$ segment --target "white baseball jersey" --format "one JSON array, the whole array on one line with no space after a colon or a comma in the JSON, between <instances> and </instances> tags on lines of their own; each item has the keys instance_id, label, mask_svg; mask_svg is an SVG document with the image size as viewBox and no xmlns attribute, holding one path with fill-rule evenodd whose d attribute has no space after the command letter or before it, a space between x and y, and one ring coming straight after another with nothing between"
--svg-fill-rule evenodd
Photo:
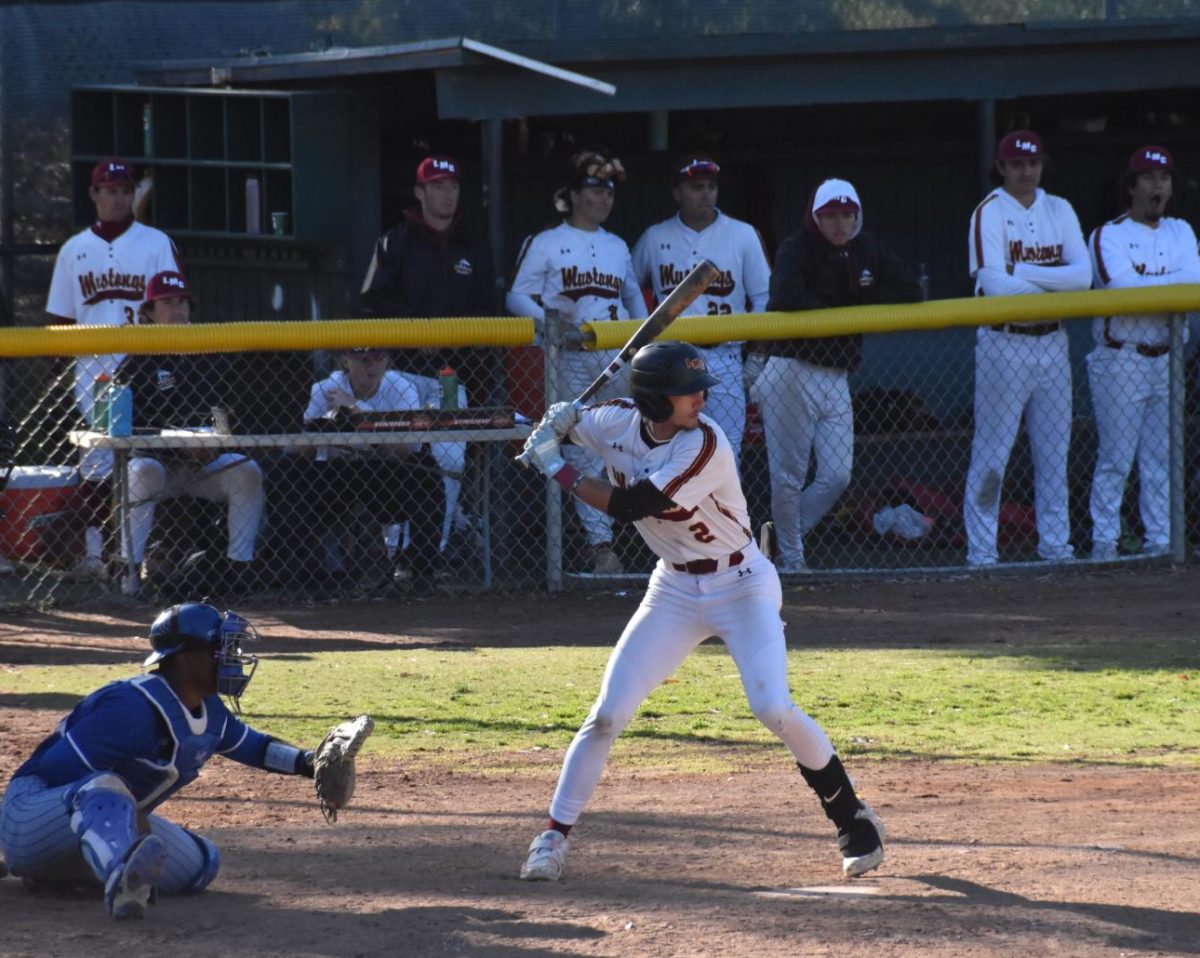
<instances>
[{"instance_id":1,"label":"white baseball jersey","mask_svg":"<svg viewBox=\"0 0 1200 958\"><path fill-rule=\"evenodd\" d=\"M649 227L635 244L632 256L635 274L640 284L651 287L660 303L698 263L707 258L720 269L719 276L680 315L723 315L764 311L769 294L770 270L762 240L757 231L748 224L717 211L716 220L704 229L696 231L685 225L678 215Z\"/></svg>"},{"instance_id":2,"label":"white baseball jersey","mask_svg":"<svg viewBox=\"0 0 1200 958\"><path fill-rule=\"evenodd\" d=\"M529 299L542 308L554 309L574 327L586 322L644 317L648 314L633 270L629 249L622 239L599 227L594 231L581 230L564 223L527 238L518 257L514 278L507 300L507 308L515 315L530 315Z\"/></svg>"},{"instance_id":3,"label":"white baseball jersey","mask_svg":"<svg viewBox=\"0 0 1200 958\"><path fill-rule=\"evenodd\" d=\"M146 285L150 278L161 271L181 271L175 245L164 232L135 222L110 242L99 235L90 227L70 238L59 250L46 303L47 313L75 320L76 325L120 326L136 322L137 312L144 299ZM81 413L86 416L92 405L92 383L101 372L112 375L124 357L120 355L78 358L76 365L76 400Z\"/></svg>"},{"instance_id":4,"label":"white baseball jersey","mask_svg":"<svg viewBox=\"0 0 1200 958\"><path fill-rule=\"evenodd\" d=\"M1155 228L1136 222L1127 213L1093 230L1089 243L1097 288L1111 289L1148 287L1177 284L1200 283L1200 256L1195 235L1190 225L1182 219L1163 217ZM1109 337L1117 342L1164 346L1169 340L1169 321L1163 314L1117 315L1095 321L1093 328L1097 344L1104 344L1106 322Z\"/></svg>"},{"instance_id":5,"label":"white baseball jersey","mask_svg":"<svg viewBox=\"0 0 1200 958\"><path fill-rule=\"evenodd\" d=\"M1077 216L1066 200L1037 189L1033 204L1028 209L1001 187L997 187L977 206L971 217L969 229L969 273L975 280L975 294L991 296L1078 290L1088 289L1091 283L1091 264ZM1014 268L1010 276L1007 270L1008 264Z\"/></svg>"},{"instance_id":6,"label":"white baseball jersey","mask_svg":"<svg viewBox=\"0 0 1200 958\"><path fill-rule=\"evenodd\" d=\"M402 374L394 370L389 370L384 373L377 391L372 397L354 400L360 412L388 412L421 409L419 393L415 385ZM306 422L323 418L331 418L334 414L334 405L327 392L337 389L349 395L354 395L348 372L336 370L330 376L311 387L310 398L303 417ZM343 450L326 448L318 449L317 459L321 460L346 455ZM370 450L361 450L364 455Z\"/></svg>"},{"instance_id":7,"label":"white baseball jersey","mask_svg":"<svg viewBox=\"0 0 1200 958\"><path fill-rule=\"evenodd\" d=\"M718 559L745 548L751 539L749 515L731 448L725 434L713 420L702 413L697 429L679 431L667 442L655 442L632 400L619 399L586 408L570 435L573 440L602 457L611 484L626 488L647 479L676 504L677 508L635 522L637 529L653 552L670 565L700 559Z\"/></svg>"}]
</instances>

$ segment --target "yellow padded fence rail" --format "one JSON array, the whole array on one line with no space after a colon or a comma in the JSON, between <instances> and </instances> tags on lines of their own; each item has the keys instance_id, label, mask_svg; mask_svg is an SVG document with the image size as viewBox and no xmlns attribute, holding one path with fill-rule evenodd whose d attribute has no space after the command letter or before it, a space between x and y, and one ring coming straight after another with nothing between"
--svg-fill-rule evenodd
<instances>
[{"instance_id":1,"label":"yellow padded fence rail","mask_svg":"<svg viewBox=\"0 0 1200 958\"><path fill-rule=\"evenodd\" d=\"M317 349L345 349L363 346L397 348L530 345L534 340L534 321L527 317L483 317L471 318L329 320L314 322L242 322L168 326L84 327L74 326L28 327L0 330L0 357L124 354L204 353L255 351L309 351Z\"/></svg>"},{"instance_id":2,"label":"yellow padded fence rail","mask_svg":"<svg viewBox=\"0 0 1200 958\"><path fill-rule=\"evenodd\" d=\"M738 339L757 340L797 337L824 337L849 334L941 329L960 326L975 326L1137 313L1179 313L1200 310L1200 284L1184 284L1150 288L1091 291L1037 295L962 298L911 304L862 306L791 312L776 312L713 317L681 317L669 327L665 337L705 346L729 340L733 325ZM603 351L622 347L640 323L636 320L584 324L584 330L595 337L587 348Z\"/></svg>"},{"instance_id":3,"label":"yellow padded fence rail","mask_svg":"<svg viewBox=\"0 0 1200 958\"><path fill-rule=\"evenodd\" d=\"M527 317L480 317L476 318L374 319L282 322L242 322L163 327L137 326L109 327L20 327L0 330L0 357L223 352L258 351L304 351L369 346L395 348L482 346L526 346L535 343L534 321ZM1200 310L1200 283L1136 289L1102 290L1045 295L963 298L918 303L712 317L682 317L669 327L669 336L705 346L728 340L734 323L738 339L760 340L801 336L815 337L1057 320L1134 313L1179 313ZM627 341L641 321L629 320L585 324L583 330L593 338L584 347L596 350L617 349Z\"/></svg>"}]
</instances>

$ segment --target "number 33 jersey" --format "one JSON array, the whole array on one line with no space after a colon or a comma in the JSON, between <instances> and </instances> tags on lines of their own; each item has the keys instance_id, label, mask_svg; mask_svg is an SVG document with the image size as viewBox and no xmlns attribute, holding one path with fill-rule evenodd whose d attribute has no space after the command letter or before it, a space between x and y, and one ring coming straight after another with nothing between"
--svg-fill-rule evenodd
<instances>
[{"instance_id":1,"label":"number 33 jersey","mask_svg":"<svg viewBox=\"0 0 1200 958\"><path fill-rule=\"evenodd\" d=\"M675 504L675 508L637 521L635 525L651 550L668 564L720 558L745 548L751 537L747 508L731 447L723 431L711 418L701 413L699 427L679 432L666 442L656 442L631 400L619 399L586 408L570 435L573 440L603 458L607 475L613 486L627 488L648 479Z\"/></svg>"}]
</instances>

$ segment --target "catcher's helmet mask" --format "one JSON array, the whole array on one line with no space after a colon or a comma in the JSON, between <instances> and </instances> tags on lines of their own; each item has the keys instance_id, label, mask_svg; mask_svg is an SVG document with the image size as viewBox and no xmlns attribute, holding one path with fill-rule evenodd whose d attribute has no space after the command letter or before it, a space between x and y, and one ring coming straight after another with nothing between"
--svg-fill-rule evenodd
<instances>
[{"instance_id":1,"label":"catcher's helmet mask","mask_svg":"<svg viewBox=\"0 0 1200 958\"><path fill-rule=\"evenodd\" d=\"M688 343L676 341L655 341L641 348L633 358L630 367L631 395L638 410L651 422L664 422L670 418L673 408L668 396L679 396L705 392L720 381L708 372L706 359L699 349Z\"/></svg>"},{"instance_id":2,"label":"catcher's helmet mask","mask_svg":"<svg viewBox=\"0 0 1200 958\"><path fill-rule=\"evenodd\" d=\"M178 652L187 651L209 651L218 664L218 693L229 697L236 706L257 668L257 656L242 653L242 642L257 639L256 631L242 616L230 611L223 612L206 603L188 602L169 607L157 616L150 629L150 641L154 651L144 660L143 667L149 667Z\"/></svg>"}]
</instances>

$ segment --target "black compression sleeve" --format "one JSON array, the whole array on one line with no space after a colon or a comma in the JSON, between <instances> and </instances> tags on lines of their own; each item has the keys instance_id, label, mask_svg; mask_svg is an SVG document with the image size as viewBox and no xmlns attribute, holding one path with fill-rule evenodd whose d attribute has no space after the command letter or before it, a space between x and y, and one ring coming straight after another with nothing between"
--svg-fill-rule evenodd
<instances>
[{"instance_id":1,"label":"black compression sleeve","mask_svg":"<svg viewBox=\"0 0 1200 958\"><path fill-rule=\"evenodd\" d=\"M614 488L609 501L608 514L618 521L631 522L674 508L676 504L659 490L650 480L645 479L628 488Z\"/></svg>"}]
</instances>

